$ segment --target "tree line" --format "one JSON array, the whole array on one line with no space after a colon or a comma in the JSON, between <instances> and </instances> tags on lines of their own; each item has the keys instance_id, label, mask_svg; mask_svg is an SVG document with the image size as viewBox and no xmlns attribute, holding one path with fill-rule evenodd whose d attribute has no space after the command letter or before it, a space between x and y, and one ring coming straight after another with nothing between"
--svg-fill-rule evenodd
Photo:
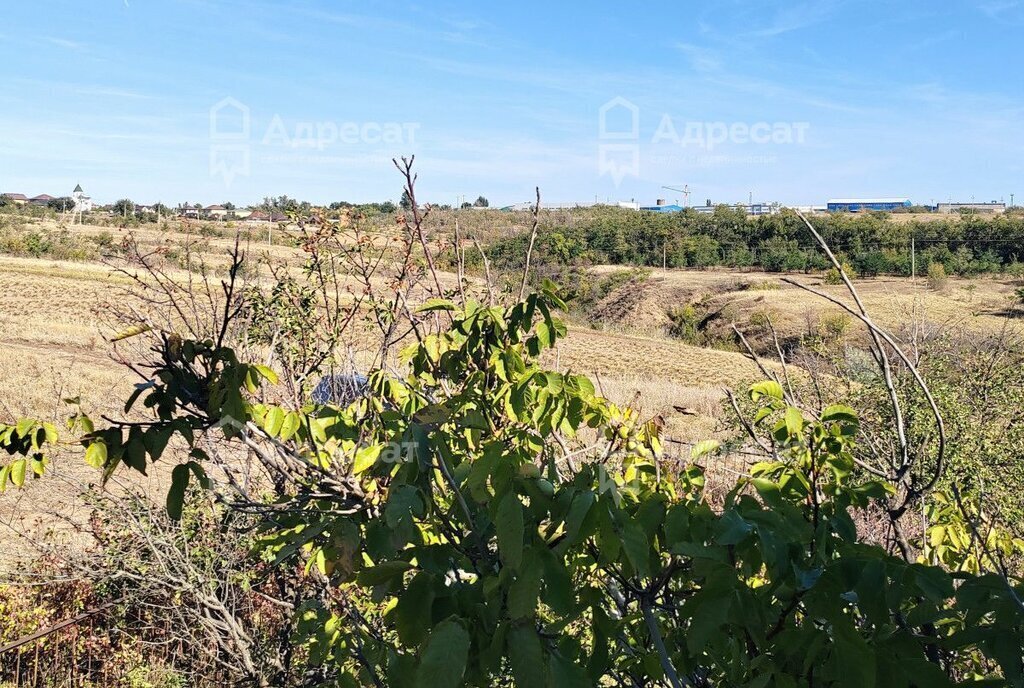
<instances>
[{"instance_id":1,"label":"tree line","mask_svg":"<svg viewBox=\"0 0 1024 688\"><path fill-rule=\"evenodd\" d=\"M824 270L830 267L800 217L792 210L749 219L743 211L722 206L709 215L690 210L664 214L609 208L587 213L583 218L540 227L533 256L540 264L569 265L606 264L701 268L715 267L758 268L771 272ZM941 263L948 274L970 275L1008 271L1015 274L1024 272L1020 261L1024 244L1024 214L989 216L967 216L931 221L899 221L887 213L871 213L862 215L834 214L813 217L815 225L840 257L862 275L910 275L915 268L922 273L930 263ZM497 240L488 253L497 266L512 269L521 267L529 236L517 235Z\"/></svg>"}]
</instances>

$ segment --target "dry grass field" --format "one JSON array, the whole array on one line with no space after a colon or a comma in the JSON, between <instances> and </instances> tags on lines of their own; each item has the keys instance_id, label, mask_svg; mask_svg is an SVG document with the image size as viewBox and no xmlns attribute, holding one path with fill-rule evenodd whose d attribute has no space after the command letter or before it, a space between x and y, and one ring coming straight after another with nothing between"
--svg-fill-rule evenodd
<instances>
[{"instance_id":1,"label":"dry grass field","mask_svg":"<svg viewBox=\"0 0 1024 688\"><path fill-rule=\"evenodd\" d=\"M721 427L723 390L760 378L757 366L741 353L689 345L666 335L670 308L696 302L723 330L733 322L746 326L767 314L783 337L799 336L838 309L795 287L781 283L778 275L716 270L653 270L642 280L617 289L597 305L598 323L572 322L568 338L544 362L554 368L590 374L606 396L620 404L636 404L647 416L661 415L671 438L691 442L714 435ZM0 421L31 415L61 422L69 414L63 398L78 397L93 415L117 413L135 380L127 369L113 359L107 310L113 302L122 306L130 280L99 260L73 262L46 258L0 256ZM926 281L884 278L857 281L866 305L881 323L897 329L910 321L953 324L990 331L1015 322L1006 317L1015 285L998 279L950 279L943 290L931 289ZM56 457L54 478L0 496L0 521L43 530L55 526L38 515L71 508L75 486L96 478L79 458ZM180 246L195 240L211 266L225 266L233 239L226 235L208 236L143 228L131 232L138 242L149 249ZM249 236L248 251L298 267L303 253L279 239L272 245ZM126 231L90 226L66 228L74 242L112 234L114 243L122 242ZM843 288L823 284L820 276L806 275L796 279L843 299ZM596 267L598 275L624 269L620 267ZM167 270L184 276L180 266L168 261ZM55 226L39 225L38 231L62 231ZM157 473L148 480L160 483L167 478ZM32 512L21 507L32 502Z\"/></svg>"},{"instance_id":2,"label":"dry grass field","mask_svg":"<svg viewBox=\"0 0 1024 688\"><path fill-rule=\"evenodd\" d=\"M782 337L800 336L826 318L840 314L843 309L784 281L776 274L722 270L654 270L642 283L628 285L612 292L596 310L603 324L624 330L649 333L666 329L670 325L669 308L686 304L698 304L703 312L717 316L718 326L736 323L742 327L767 315ZM1019 285L1008 279L986 276L972 279L949 278L943 288L934 288L926 278L911 279L891 277L855 280L855 284L866 307L876 321L895 331L913 323L961 327L973 330L996 331L1014 322L1014 291ZM820 275L786 275L791 279L853 305L845 286L827 285ZM620 267L602 266L594 269L597 274L606 274L624 269Z\"/></svg>"}]
</instances>

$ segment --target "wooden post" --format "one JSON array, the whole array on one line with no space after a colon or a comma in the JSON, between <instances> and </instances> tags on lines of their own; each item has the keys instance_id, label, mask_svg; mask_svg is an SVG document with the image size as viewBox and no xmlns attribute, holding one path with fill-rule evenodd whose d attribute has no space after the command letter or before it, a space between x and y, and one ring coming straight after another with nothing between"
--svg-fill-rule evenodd
<instances>
[{"instance_id":1,"label":"wooden post","mask_svg":"<svg viewBox=\"0 0 1024 688\"><path fill-rule=\"evenodd\" d=\"M916 281L916 259L915 242L915 238L912 234L911 241L911 257L912 277L912 281Z\"/></svg>"}]
</instances>

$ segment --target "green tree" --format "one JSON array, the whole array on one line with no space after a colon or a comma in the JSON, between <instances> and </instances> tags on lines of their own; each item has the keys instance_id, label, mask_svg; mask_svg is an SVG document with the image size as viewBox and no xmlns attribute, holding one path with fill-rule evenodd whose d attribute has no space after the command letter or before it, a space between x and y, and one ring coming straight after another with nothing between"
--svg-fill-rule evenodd
<instances>
[{"instance_id":1,"label":"green tree","mask_svg":"<svg viewBox=\"0 0 1024 688\"><path fill-rule=\"evenodd\" d=\"M129 217L134 216L136 207L135 203L129 199L120 199L113 204L110 211L115 215L123 217Z\"/></svg>"},{"instance_id":2,"label":"green tree","mask_svg":"<svg viewBox=\"0 0 1024 688\"><path fill-rule=\"evenodd\" d=\"M69 197L62 197L60 198L55 198L48 201L47 206L52 210L59 212L66 212L74 209L75 205L75 201Z\"/></svg>"},{"instance_id":3,"label":"green tree","mask_svg":"<svg viewBox=\"0 0 1024 688\"><path fill-rule=\"evenodd\" d=\"M565 305L547 288L508 308L432 300L420 310L451 322L404 352L410 374L398 378L383 370L370 375L368 396L346 407L308 405L298 410L261 401L261 390L278 379L267 367L244 363L217 341L185 341L165 334L150 384L140 385L125 408L140 402L154 414L152 423L84 427L87 460L110 474L121 465L140 471L161 458L173 435L192 448L190 459L174 468L167 509L179 515L188 483L206 481L204 443L240 443L261 456L268 448L291 456L295 490L278 502L263 529L261 548L266 561L292 569L298 564L331 582L343 606L311 598L298 612L296 639L339 685L491 686L704 685L872 686L965 685L982 676L1012 684L1024 681L1022 587L992 574L957 573L903 560L859 538L854 514L891 495L893 487L857 473L854 458L859 421L852 409L835 405L813 416L788 403L778 382L763 382L749 389L753 432L770 450L715 508L703 495L703 470L664 459L658 424L600 398L589 379L544 369L537 361L566 331L554 313ZM49 429L27 421L5 430L16 455L36 455L55 439ZM957 510L933 501L933 515L945 532L970 529ZM2 476L23 483L28 459L18 459ZM694 461L718 450L708 441L694 449ZM1011 557L1022 545L1005 539L996 544Z\"/></svg>"}]
</instances>

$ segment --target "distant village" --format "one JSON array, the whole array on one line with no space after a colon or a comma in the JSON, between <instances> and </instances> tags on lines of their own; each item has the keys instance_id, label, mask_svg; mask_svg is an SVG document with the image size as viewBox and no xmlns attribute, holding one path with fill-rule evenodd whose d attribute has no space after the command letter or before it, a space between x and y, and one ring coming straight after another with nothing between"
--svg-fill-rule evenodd
<instances>
[{"instance_id":1,"label":"distant village","mask_svg":"<svg viewBox=\"0 0 1024 688\"><path fill-rule=\"evenodd\" d=\"M215 220L241 220L257 222L277 222L286 220L287 216L283 212L249 208L239 208L230 203L209 206L193 205L186 203L173 208L157 204L134 204L133 214L158 214L163 217L178 217L192 219ZM118 208L116 204L98 205L84 192L81 185L77 185L70 196L53 196L46 193L31 197L21 193L0 193L0 197L16 205L27 205L47 207L59 212L74 214L97 212L113 213L126 211L126 208Z\"/></svg>"},{"instance_id":2,"label":"distant village","mask_svg":"<svg viewBox=\"0 0 1024 688\"><path fill-rule=\"evenodd\" d=\"M844 212L850 213L871 212L906 212L952 214L1003 214L1010 207L1004 201L972 202L940 202L935 204L919 205L904 197L874 198L832 198L822 205L788 206L773 202L725 203L714 203L709 199L702 205L689 205L688 199L682 204L669 202L659 198L654 205L642 205L634 201L620 202L542 203L543 210L561 210L601 206L610 206L639 211L671 213L687 210L701 214L714 212L716 208L725 207L744 212L750 216L773 215L788 207L809 214ZM172 208L161 204L145 205L133 204L133 214L151 214L166 218L173 217L201 220L234 220L254 222L279 222L287 220L288 216L279 210L254 207L241 208L229 203L204 206L185 203ZM0 193L0 197L17 205L45 206L60 212L78 214L93 212L128 212L122 201L111 205L96 205L78 184L69 197L57 197L46 194L30 197L20 193ZM533 207L532 203L525 202L502 207L501 212L530 211ZM489 210L485 200L483 204L462 204L463 210Z\"/></svg>"}]
</instances>

